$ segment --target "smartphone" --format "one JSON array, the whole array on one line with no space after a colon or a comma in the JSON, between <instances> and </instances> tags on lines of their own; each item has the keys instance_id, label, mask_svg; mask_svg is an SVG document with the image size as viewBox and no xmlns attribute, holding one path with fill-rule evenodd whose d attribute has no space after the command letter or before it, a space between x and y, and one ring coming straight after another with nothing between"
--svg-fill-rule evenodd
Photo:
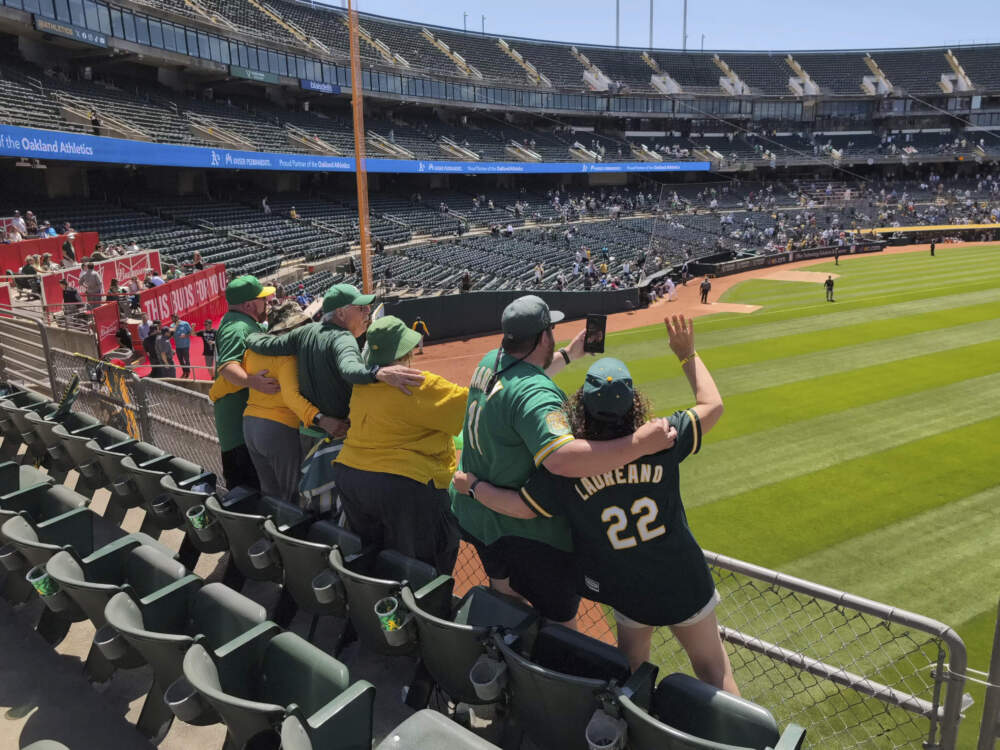
<instances>
[{"instance_id":1,"label":"smartphone","mask_svg":"<svg viewBox=\"0 0 1000 750\"><path fill-rule=\"evenodd\" d=\"M602 314L587 314L584 348L584 352L589 353L604 353L604 347L606 331L607 316Z\"/></svg>"}]
</instances>

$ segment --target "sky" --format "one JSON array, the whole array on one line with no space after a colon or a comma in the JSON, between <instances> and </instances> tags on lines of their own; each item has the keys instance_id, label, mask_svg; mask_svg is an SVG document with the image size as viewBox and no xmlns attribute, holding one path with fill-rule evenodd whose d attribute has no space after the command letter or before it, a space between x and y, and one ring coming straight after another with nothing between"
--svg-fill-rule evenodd
<instances>
[{"instance_id":1,"label":"sky","mask_svg":"<svg viewBox=\"0 0 1000 750\"><path fill-rule=\"evenodd\" d=\"M734 0L688 0L688 49L699 50L704 33L704 49L787 50L902 47L1000 42L1000 0L957 0L949 3L924 0L841 0L837 2L809 0L772 0L749 2ZM463 13L467 13L467 29L479 32L485 14L487 34L528 37L585 44L615 45L615 0L438 0L424 3L411 0L358 0L358 11L459 29L463 28ZM682 44L682 0L655 0L653 47L679 49ZM648 47L649 31L649 0L620 0L620 45ZM340 6L343 0L326 0L328 4Z\"/></svg>"}]
</instances>

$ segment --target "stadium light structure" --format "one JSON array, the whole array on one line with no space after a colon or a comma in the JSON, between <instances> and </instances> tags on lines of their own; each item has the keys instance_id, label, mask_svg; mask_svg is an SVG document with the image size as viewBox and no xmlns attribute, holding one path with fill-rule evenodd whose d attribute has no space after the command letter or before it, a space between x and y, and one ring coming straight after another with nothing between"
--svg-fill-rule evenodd
<instances>
[{"instance_id":1,"label":"stadium light structure","mask_svg":"<svg viewBox=\"0 0 1000 750\"><path fill-rule=\"evenodd\" d=\"M687 0L684 0L683 5L682 28L682 51L686 51L686 46L688 34L687 33L687 24L688 4Z\"/></svg>"},{"instance_id":2,"label":"stadium light structure","mask_svg":"<svg viewBox=\"0 0 1000 750\"><path fill-rule=\"evenodd\" d=\"M362 81L360 60L357 10L351 0L347 0L349 27L349 42L351 73L352 106L354 133L356 178L358 209L358 223L360 238L362 283L364 294L372 293L371 261L368 232L369 215L368 202L363 104Z\"/></svg>"},{"instance_id":3,"label":"stadium light structure","mask_svg":"<svg viewBox=\"0 0 1000 750\"><path fill-rule=\"evenodd\" d=\"M648 46L651 51L653 48L653 34L654 12L654 0L650 0L649 7L649 42Z\"/></svg>"},{"instance_id":4,"label":"stadium light structure","mask_svg":"<svg viewBox=\"0 0 1000 750\"><path fill-rule=\"evenodd\" d=\"M616 31L615 46L618 47L620 46L620 0L616 0L615 15L615 27Z\"/></svg>"},{"instance_id":5,"label":"stadium light structure","mask_svg":"<svg viewBox=\"0 0 1000 750\"><path fill-rule=\"evenodd\" d=\"M468 14L467 12L463 12L463 31L467 32L467 18Z\"/></svg>"}]
</instances>

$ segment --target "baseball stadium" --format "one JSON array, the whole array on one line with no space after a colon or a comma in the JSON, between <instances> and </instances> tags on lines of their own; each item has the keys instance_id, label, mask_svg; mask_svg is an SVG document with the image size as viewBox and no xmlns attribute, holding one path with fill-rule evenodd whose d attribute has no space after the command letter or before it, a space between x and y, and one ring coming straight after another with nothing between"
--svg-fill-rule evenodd
<instances>
[{"instance_id":1,"label":"baseball stadium","mask_svg":"<svg viewBox=\"0 0 1000 750\"><path fill-rule=\"evenodd\" d=\"M0 0L0 585L0 747L21 750L921 750L997 750L1000 726L1000 43L956 41L971 25L996 28L997 8L970 0L952 9L891 2L868 8L736 3L481 5L330 4L303 0Z\"/></svg>"}]
</instances>

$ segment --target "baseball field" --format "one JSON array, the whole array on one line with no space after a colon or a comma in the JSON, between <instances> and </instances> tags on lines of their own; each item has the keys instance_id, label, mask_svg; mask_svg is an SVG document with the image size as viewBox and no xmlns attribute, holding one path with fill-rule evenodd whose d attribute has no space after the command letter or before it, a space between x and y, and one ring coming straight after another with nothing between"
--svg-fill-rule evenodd
<instances>
[{"instance_id":1,"label":"baseball field","mask_svg":"<svg viewBox=\"0 0 1000 750\"><path fill-rule=\"evenodd\" d=\"M704 548L936 618L954 627L967 644L970 666L984 669L988 663L1000 578L1000 246L943 248L932 259L927 252L852 258L810 266L797 280L749 279L726 290L720 302L761 306L751 314L721 313L696 320L696 348L716 379L725 400L726 414L705 440L702 452L682 465L682 493L692 528ZM608 333L607 354L627 362L637 383L661 415L691 404L690 391L660 325ZM961 747L973 747L982 696L981 688L967 686L977 702L963 723ZM578 388L587 364L574 362L557 380L566 391ZM826 302L822 280L835 273L835 302ZM725 626L726 606L718 611ZM890 729L885 746L894 746Z\"/></svg>"}]
</instances>

